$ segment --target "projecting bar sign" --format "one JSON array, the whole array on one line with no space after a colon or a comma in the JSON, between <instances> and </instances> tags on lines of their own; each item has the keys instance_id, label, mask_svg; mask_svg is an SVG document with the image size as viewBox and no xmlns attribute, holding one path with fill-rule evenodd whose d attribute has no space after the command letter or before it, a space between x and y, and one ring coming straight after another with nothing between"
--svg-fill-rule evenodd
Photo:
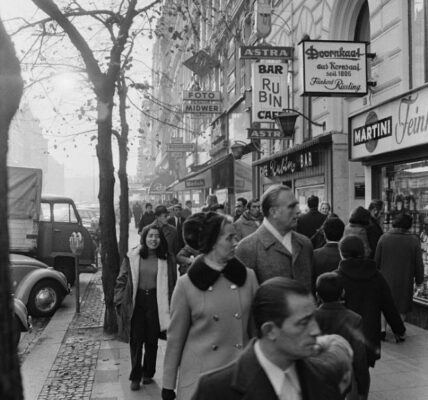
<instances>
[{"instance_id":1,"label":"projecting bar sign","mask_svg":"<svg viewBox=\"0 0 428 400\"><path fill-rule=\"evenodd\" d=\"M262 46L240 46L240 59L258 59L256 60L265 59L290 60L294 59L293 58L294 47Z\"/></svg>"},{"instance_id":2,"label":"projecting bar sign","mask_svg":"<svg viewBox=\"0 0 428 400\"><path fill-rule=\"evenodd\" d=\"M183 93L183 100L186 101L221 101L221 95L220 91L192 91L184 90Z\"/></svg>"},{"instance_id":3,"label":"projecting bar sign","mask_svg":"<svg viewBox=\"0 0 428 400\"><path fill-rule=\"evenodd\" d=\"M280 131L277 129L247 129L248 134L247 137L249 139L265 139L270 140L285 139L287 139L282 136Z\"/></svg>"},{"instance_id":4,"label":"projecting bar sign","mask_svg":"<svg viewBox=\"0 0 428 400\"><path fill-rule=\"evenodd\" d=\"M182 144L176 143L168 143L167 146L167 152L194 152L195 148L194 144L192 143L180 143Z\"/></svg>"}]
</instances>

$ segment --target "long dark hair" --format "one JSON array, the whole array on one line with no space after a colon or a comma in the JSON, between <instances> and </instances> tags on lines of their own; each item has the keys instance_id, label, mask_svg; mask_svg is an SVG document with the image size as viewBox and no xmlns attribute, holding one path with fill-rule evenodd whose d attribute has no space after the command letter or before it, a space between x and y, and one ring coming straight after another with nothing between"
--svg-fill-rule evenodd
<instances>
[{"instance_id":1,"label":"long dark hair","mask_svg":"<svg viewBox=\"0 0 428 400\"><path fill-rule=\"evenodd\" d=\"M155 253L157 258L165 260L167 259L168 251L168 245L166 240L161 230L158 226L152 225L154 226L146 226L143 230L141 235L141 239L140 244L141 242L140 256L144 259L148 258L149 252L146 242L147 235L150 230L155 230L159 232L160 242L159 246L156 248Z\"/></svg>"}]
</instances>

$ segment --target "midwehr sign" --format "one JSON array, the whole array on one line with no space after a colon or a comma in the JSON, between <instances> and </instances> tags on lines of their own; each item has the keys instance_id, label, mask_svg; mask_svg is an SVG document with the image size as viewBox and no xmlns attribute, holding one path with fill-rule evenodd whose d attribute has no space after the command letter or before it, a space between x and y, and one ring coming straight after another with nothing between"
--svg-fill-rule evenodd
<instances>
[{"instance_id":1,"label":"midwehr sign","mask_svg":"<svg viewBox=\"0 0 428 400\"><path fill-rule=\"evenodd\" d=\"M182 107L182 109L183 113L196 114L212 114L221 113L221 108L219 103L215 104L216 103L202 103L198 102L196 103L184 103Z\"/></svg>"},{"instance_id":2,"label":"midwehr sign","mask_svg":"<svg viewBox=\"0 0 428 400\"><path fill-rule=\"evenodd\" d=\"M283 109L288 107L287 72L287 64L270 61L262 61L257 63L252 63L252 122L268 122L272 123L276 117Z\"/></svg>"},{"instance_id":3,"label":"midwehr sign","mask_svg":"<svg viewBox=\"0 0 428 400\"><path fill-rule=\"evenodd\" d=\"M240 59L258 59L256 60L265 59L293 60L293 47L283 47L261 46L240 46Z\"/></svg>"},{"instance_id":4,"label":"midwehr sign","mask_svg":"<svg viewBox=\"0 0 428 400\"><path fill-rule=\"evenodd\" d=\"M302 95L311 96L363 96L367 94L367 42L335 41L308 41L304 40L299 44L300 52L300 56L303 61L302 84Z\"/></svg>"}]
</instances>

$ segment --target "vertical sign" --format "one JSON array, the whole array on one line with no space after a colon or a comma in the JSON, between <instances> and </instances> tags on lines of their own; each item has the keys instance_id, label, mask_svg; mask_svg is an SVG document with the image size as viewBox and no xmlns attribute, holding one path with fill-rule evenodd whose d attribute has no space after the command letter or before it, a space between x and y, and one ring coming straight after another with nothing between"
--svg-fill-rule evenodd
<instances>
[{"instance_id":1,"label":"vertical sign","mask_svg":"<svg viewBox=\"0 0 428 400\"><path fill-rule=\"evenodd\" d=\"M252 115L252 122L274 122L274 118L285 108L288 108L287 72L287 64L281 64L274 61L262 61L252 64L252 94L253 98Z\"/></svg>"}]
</instances>

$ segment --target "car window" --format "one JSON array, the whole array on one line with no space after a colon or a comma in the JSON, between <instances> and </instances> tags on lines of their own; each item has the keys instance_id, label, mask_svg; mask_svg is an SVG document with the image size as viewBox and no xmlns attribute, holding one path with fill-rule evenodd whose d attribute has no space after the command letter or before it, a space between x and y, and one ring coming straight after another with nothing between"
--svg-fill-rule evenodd
<instances>
[{"instance_id":1,"label":"car window","mask_svg":"<svg viewBox=\"0 0 428 400\"><path fill-rule=\"evenodd\" d=\"M55 203L53 209L54 207L54 221L56 222L77 223L78 221L76 215L72 206L68 203Z\"/></svg>"},{"instance_id":2,"label":"car window","mask_svg":"<svg viewBox=\"0 0 428 400\"><path fill-rule=\"evenodd\" d=\"M41 221L45 221L49 222L51 219L50 203L41 203L41 211L39 219Z\"/></svg>"}]
</instances>

